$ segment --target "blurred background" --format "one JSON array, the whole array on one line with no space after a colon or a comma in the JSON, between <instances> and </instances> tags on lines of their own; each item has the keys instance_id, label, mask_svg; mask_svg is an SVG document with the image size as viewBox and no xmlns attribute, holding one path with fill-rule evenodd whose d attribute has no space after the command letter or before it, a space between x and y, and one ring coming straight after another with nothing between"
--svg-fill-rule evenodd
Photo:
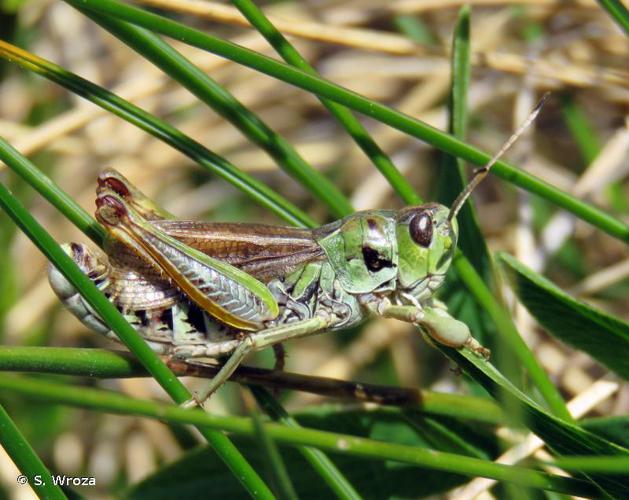
<instances>
[{"instance_id":1,"label":"blurred background","mask_svg":"<svg viewBox=\"0 0 629 500\"><path fill-rule=\"evenodd\" d=\"M487 0L471 3L473 66L469 96L470 120L467 141L487 152L496 152L546 89L553 93L535 124L507 155L510 161L540 178L627 221L629 212L628 150L629 48L625 35L593 1ZM40 77L2 61L0 65L0 134L92 213L96 177L106 166L115 168L180 219L282 223L228 184L211 176L179 153L140 130ZM452 0L344 1L322 0L303 2L272 2L264 5L267 15L324 77L444 130L447 125L446 105L450 82L449 53L456 14L462 2ZM330 221L327 211L236 129L141 57L63 2L47 0L5 0L0 3L0 37L67 68L158 115L247 172L259 178L322 223ZM556 209L552 205L490 176L475 193L480 225L491 250L505 250L574 295L628 320L629 316L629 255L623 243ZM178 457L196 436L178 437L160 423L35 403L0 395L16 422L48 464L65 473L99 477L97 493L106 497ZM358 209L402 207L402 203L379 173L315 98L302 90L176 42L175 46L295 146L307 161L327 174ZM407 324L378 319L348 334L319 336L287 344L287 370L314 375L448 391L465 391L464 384L440 354L426 345ZM0 340L3 344L120 348L86 329L58 303L45 278L46 260L4 214L0 214ZM606 372L588 357L550 339L519 306L513 310L519 329L569 401ZM274 53L228 3L142 1L179 20L273 57ZM386 151L424 199L433 199L441 159L438 151L389 127L361 117L375 141ZM40 196L1 166L0 177L59 242L88 240ZM150 380L86 381L140 398L163 397L161 389ZM241 413L246 410L241 387L229 383L210 403L215 413ZM0 497L26 498L29 490L16 487L12 461L0 451ZM625 387L596 407L594 414L623 414L629 406L629 392ZM323 402L315 396L291 392L281 395L286 406L293 410ZM272 353L262 353L249 363L271 367Z\"/></svg>"}]
</instances>

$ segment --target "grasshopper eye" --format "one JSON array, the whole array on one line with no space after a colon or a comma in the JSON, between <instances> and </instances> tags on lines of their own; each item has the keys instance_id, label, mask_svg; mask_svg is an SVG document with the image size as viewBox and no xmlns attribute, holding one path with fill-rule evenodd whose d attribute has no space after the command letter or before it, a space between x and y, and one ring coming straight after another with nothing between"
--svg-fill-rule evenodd
<instances>
[{"instance_id":1,"label":"grasshopper eye","mask_svg":"<svg viewBox=\"0 0 629 500\"><path fill-rule=\"evenodd\" d=\"M431 245L433 233L433 226L432 219L429 213L424 211L419 213L412 218L409 225L409 231L413 240L421 246L426 248Z\"/></svg>"}]
</instances>

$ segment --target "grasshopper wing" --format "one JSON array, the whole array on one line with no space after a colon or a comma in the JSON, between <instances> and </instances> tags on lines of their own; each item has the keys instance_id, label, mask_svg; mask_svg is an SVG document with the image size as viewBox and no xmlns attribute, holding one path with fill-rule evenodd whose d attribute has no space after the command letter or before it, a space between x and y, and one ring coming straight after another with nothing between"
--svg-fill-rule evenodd
<instances>
[{"instance_id":1,"label":"grasshopper wing","mask_svg":"<svg viewBox=\"0 0 629 500\"><path fill-rule=\"evenodd\" d=\"M228 263L244 271L255 278L267 283L273 279L285 276L314 260L324 259L325 255L320 245L315 241L311 230L258 224L226 223L175 220L174 216L145 195L120 173L113 169L106 169L98 177L97 196L114 192L145 219L149 221L157 228L188 246L196 249L211 257Z\"/></svg>"},{"instance_id":2,"label":"grasshopper wing","mask_svg":"<svg viewBox=\"0 0 629 500\"><path fill-rule=\"evenodd\" d=\"M162 231L149 222L130 206L116 193L107 189L97 196L97 219L107 227L113 244L123 244L133 251L135 255L155 270L162 273L173 282L179 290L209 314L225 324L238 329L247 330L259 330L264 322L275 318L280 311L273 296L265 285L248 274L226 262L208 256L200 251L185 244Z\"/></svg>"},{"instance_id":3,"label":"grasshopper wing","mask_svg":"<svg viewBox=\"0 0 629 500\"><path fill-rule=\"evenodd\" d=\"M229 263L265 283L277 278L283 277L312 261L325 259L325 255L320 245L314 240L312 230L257 224L205 222L193 221L161 220L150 222L157 228L188 246L196 249L213 258Z\"/></svg>"}]
</instances>

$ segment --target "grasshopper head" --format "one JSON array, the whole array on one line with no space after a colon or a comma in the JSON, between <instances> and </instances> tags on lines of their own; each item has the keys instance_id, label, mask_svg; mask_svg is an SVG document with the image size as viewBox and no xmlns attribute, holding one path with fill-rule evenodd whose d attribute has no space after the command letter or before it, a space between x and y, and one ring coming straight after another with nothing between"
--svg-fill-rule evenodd
<instances>
[{"instance_id":1,"label":"grasshopper head","mask_svg":"<svg viewBox=\"0 0 629 500\"><path fill-rule=\"evenodd\" d=\"M457 243L458 233L458 227L456 219L449 220L450 210L445 206L434 203L428 203L420 206L406 208L399 212L397 217L396 232L399 256L398 281L400 288L414 296L414 291L420 292L427 289L434 290L440 285L451 263Z\"/></svg>"}]
</instances>

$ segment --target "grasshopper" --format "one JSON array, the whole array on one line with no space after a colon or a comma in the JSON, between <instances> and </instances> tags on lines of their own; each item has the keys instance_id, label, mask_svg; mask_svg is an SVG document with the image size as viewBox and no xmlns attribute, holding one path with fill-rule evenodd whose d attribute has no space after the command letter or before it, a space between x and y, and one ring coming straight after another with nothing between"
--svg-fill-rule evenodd
<instances>
[{"instance_id":1,"label":"grasshopper","mask_svg":"<svg viewBox=\"0 0 629 500\"><path fill-rule=\"evenodd\" d=\"M225 363L198 400L203 401L227 380L248 353L300 337L349 328L373 315L394 318L417 325L425 335L442 344L456 348L466 347L487 358L490 353L472 337L466 324L450 316L444 305L432 296L443 282L455 253L458 235L457 213L491 167L536 116L543 102L543 98L526 121L486 166L476 170L470 182L450 208L433 202L398 210L366 210L312 230L256 224L205 222L178 220L157 205L114 169L105 170L98 178L96 219L108 230L103 255L77 243L66 244L63 248L158 353L186 361L195 358L227 358ZM49 280L54 291L71 312L88 327L112 338L117 338L56 268L49 266Z\"/></svg>"}]
</instances>

